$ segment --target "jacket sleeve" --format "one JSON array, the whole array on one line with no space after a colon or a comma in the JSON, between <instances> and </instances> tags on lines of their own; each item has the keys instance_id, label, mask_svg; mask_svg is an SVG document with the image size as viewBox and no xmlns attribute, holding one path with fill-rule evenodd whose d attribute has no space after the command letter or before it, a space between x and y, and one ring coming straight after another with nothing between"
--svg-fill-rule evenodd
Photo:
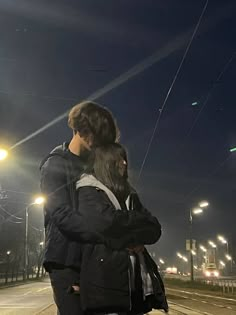
<instances>
[{"instance_id":1,"label":"jacket sleeve","mask_svg":"<svg viewBox=\"0 0 236 315\"><path fill-rule=\"evenodd\" d=\"M115 249L120 249L129 246L134 246L148 244L153 244L160 238L161 232L161 226L157 219L148 211L143 207L137 195L134 204L134 211L120 210L116 210L112 207L108 198L104 192L93 187L84 187L79 189L79 211L81 215L87 218L89 229L91 233L93 231L103 235L105 240L106 244Z\"/></svg>"},{"instance_id":2,"label":"jacket sleeve","mask_svg":"<svg viewBox=\"0 0 236 315\"><path fill-rule=\"evenodd\" d=\"M97 235L96 233L89 234L85 218L75 211L72 207L69 190L67 184L65 164L64 158L57 156L53 156L48 159L41 169L41 192L46 196L46 201L44 207L45 229L49 223L55 224L60 231L62 233L73 241L86 242L91 242L99 243L103 242L101 239L101 235Z\"/></svg>"},{"instance_id":3,"label":"jacket sleeve","mask_svg":"<svg viewBox=\"0 0 236 315\"><path fill-rule=\"evenodd\" d=\"M115 210L108 200L104 197L104 193L98 191L92 187L87 187L81 188L78 194L78 209L72 209L70 199L70 195L66 183L65 163L62 157L58 156L55 156L48 159L41 170L41 189L46 198L45 209L45 224L47 225L49 221L52 221L64 235L74 241L85 242L103 242L103 236L107 230L112 230L113 226L128 227L138 227L143 221L145 223L146 215L142 213L127 213L127 211L121 210Z\"/></svg>"},{"instance_id":4,"label":"jacket sleeve","mask_svg":"<svg viewBox=\"0 0 236 315\"><path fill-rule=\"evenodd\" d=\"M136 193L132 195L133 210L128 211L131 212L137 212L146 216L146 225L144 222L140 225L135 227L131 226L129 228L121 237L117 238L112 238L107 240L109 246L115 249L120 249L126 246L131 247L139 245L150 245L156 243L160 239L162 232L161 225L156 217L153 216L142 204L137 194Z\"/></svg>"}]
</instances>

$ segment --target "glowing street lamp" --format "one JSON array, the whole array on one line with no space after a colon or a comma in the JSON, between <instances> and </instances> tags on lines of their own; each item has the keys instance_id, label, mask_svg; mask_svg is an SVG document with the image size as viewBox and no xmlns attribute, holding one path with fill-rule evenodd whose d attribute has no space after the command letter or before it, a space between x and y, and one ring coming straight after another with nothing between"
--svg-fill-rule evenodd
<instances>
[{"instance_id":1,"label":"glowing street lamp","mask_svg":"<svg viewBox=\"0 0 236 315\"><path fill-rule=\"evenodd\" d=\"M217 248L217 245L212 241L210 241L208 242L211 247L213 248Z\"/></svg>"},{"instance_id":2,"label":"glowing street lamp","mask_svg":"<svg viewBox=\"0 0 236 315\"><path fill-rule=\"evenodd\" d=\"M207 201L201 201L199 204L200 209L201 208L204 208L209 206L209 202Z\"/></svg>"},{"instance_id":3,"label":"glowing street lamp","mask_svg":"<svg viewBox=\"0 0 236 315\"><path fill-rule=\"evenodd\" d=\"M227 254L229 254L229 247L228 242L222 235L218 235L218 239L221 243L226 245L227 247Z\"/></svg>"},{"instance_id":4,"label":"glowing street lamp","mask_svg":"<svg viewBox=\"0 0 236 315\"><path fill-rule=\"evenodd\" d=\"M227 254L226 256L225 254L226 259L229 261L233 260L232 259L232 257L231 256Z\"/></svg>"},{"instance_id":5,"label":"glowing street lamp","mask_svg":"<svg viewBox=\"0 0 236 315\"><path fill-rule=\"evenodd\" d=\"M199 207L191 209L190 210L189 216L190 230L190 271L191 281L194 281L194 274L193 257L193 239L192 235L193 217L195 215L199 215L203 213L203 208L205 208L210 205L209 204L207 201L203 201L199 202Z\"/></svg>"},{"instance_id":6,"label":"glowing street lamp","mask_svg":"<svg viewBox=\"0 0 236 315\"><path fill-rule=\"evenodd\" d=\"M9 256L11 253L10 249L9 252L8 250L6 254Z\"/></svg>"},{"instance_id":7,"label":"glowing street lamp","mask_svg":"<svg viewBox=\"0 0 236 315\"><path fill-rule=\"evenodd\" d=\"M231 153L236 151L236 147L234 147L230 149L230 151Z\"/></svg>"},{"instance_id":8,"label":"glowing street lamp","mask_svg":"<svg viewBox=\"0 0 236 315\"><path fill-rule=\"evenodd\" d=\"M45 200L45 197L41 196L37 197L36 197L33 204L40 205L44 204Z\"/></svg>"},{"instance_id":9,"label":"glowing street lamp","mask_svg":"<svg viewBox=\"0 0 236 315\"><path fill-rule=\"evenodd\" d=\"M182 253L181 255L178 251L177 255L181 260L183 258Z\"/></svg>"},{"instance_id":10,"label":"glowing street lamp","mask_svg":"<svg viewBox=\"0 0 236 315\"><path fill-rule=\"evenodd\" d=\"M207 249L202 245L200 245L199 247L205 254L207 251Z\"/></svg>"},{"instance_id":11,"label":"glowing street lamp","mask_svg":"<svg viewBox=\"0 0 236 315\"><path fill-rule=\"evenodd\" d=\"M201 208L196 208L192 210L192 214L196 215L201 214L203 213L203 209Z\"/></svg>"},{"instance_id":12,"label":"glowing street lamp","mask_svg":"<svg viewBox=\"0 0 236 315\"><path fill-rule=\"evenodd\" d=\"M4 149L0 149L0 161L5 160L8 156L8 151Z\"/></svg>"},{"instance_id":13,"label":"glowing street lamp","mask_svg":"<svg viewBox=\"0 0 236 315\"><path fill-rule=\"evenodd\" d=\"M193 256L196 256L196 253L193 249L191 252Z\"/></svg>"},{"instance_id":14,"label":"glowing street lamp","mask_svg":"<svg viewBox=\"0 0 236 315\"><path fill-rule=\"evenodd\" d=\"M159 261L161 264L165 264L164 260L163 259L159 259Z\"/></svg>"},{"instance_id":15,"label":"glowing street lamp","mask_svg":"<svg viewBox=\"0 0 236 315\"><path fill-rule=\"evenodd\" d=\"M220 265L223 267L225 267L225 263L221 260L220 262L219 260Z\"/></svg>"},{"instance_id":16,"label":"glowing street lamp","mask_svg":"<svg viewBox=\"0 0 236 315\"><path fill-rule=\"evenodd\" d=\"M187 257L183 256L182 258L185 262L189 262L188 261Z\"/></svg>"}]
</instances>

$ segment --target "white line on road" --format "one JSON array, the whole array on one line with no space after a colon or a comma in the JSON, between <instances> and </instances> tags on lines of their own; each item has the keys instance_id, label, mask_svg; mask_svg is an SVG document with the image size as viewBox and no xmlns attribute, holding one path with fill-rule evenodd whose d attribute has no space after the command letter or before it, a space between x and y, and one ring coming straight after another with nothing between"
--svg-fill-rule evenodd
<instances>
[{"instance_id":1,"label":"white line on road","mask_svg":"<svg viewBox=\"0 0 236 315\"><path fill-rule=\"evenodd\" d=\"M223 300L227 301L236 302L236 299L222 297L209 295L207 294L202 294L194 292L189 291L185 291L176 289L173 289L168 287L167 289L170 291L173 291L182 293L195 295L201 297L206 297L216 299Z\"/></svg>"},{"instance_id":2,"label":"white line on road","mask_svg":"<svg viewBox=\"0 0 236 315\"><path fill-rule=\"evenodd\" d=\"M211 304L213 305L221 308L225 308L225 306L217 304Z\"/></svg>"},{"instance_id":3,"label":"white line on road","mask_svg":"<svg viewBox=\"0 0 236 315\"><path fill-rule=\"evenodd\" d=\"M25 293L22 295L24 296L28 295L34 292L30 291L29 291Z\"/></svg>"},{"instance_id":4,"label":"white line on road","mask_svg":"<svg viewBox=\"0 0 236 315\"><path fill-rule=\"evenodd\" d=\"M50 287L47 287L40 289L35 292L43 292L41 291L52 289Z\"/></svg>"},{"instance_id":5,"label":"white line on road","mask_svg":"<svg viewBox=\"0 0 236 315\"><path fill-rule=\"evenodd\" d=\"M173 311L178 311L176 312L181 311L182 313L182 314L189 315L202 315L200 314L209 315L214 315L214 314L206 312L204 312L194 309L191 308L178 303L172 302L171 300L171 304L172 304L177 307L179 307L183 309L188 311L187 313L183 313L183 311L184 310L173 309Z\"/></svg>"}]
</instances>

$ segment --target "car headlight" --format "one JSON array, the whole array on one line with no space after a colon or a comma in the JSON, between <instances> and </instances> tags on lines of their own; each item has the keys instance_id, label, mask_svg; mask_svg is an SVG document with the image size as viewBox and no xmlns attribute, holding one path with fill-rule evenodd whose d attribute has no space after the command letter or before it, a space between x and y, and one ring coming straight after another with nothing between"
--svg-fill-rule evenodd
<instances>
[{"instance_id":1,"label":"car headlight","mask_svg":"<svg viewBox=\"0 0 236 315\"><path fill-rule=\"evenodd\" d=\"M215 271L214 274L215 277L219 277L219 272L217 271Z\"/></svg>"},{"instance_id":2,"label":"car headlight","mask_svg":"<svg viewBox=\"0 0 236 315\"><path fill-rule=\"evenodd\" d=\"M206 271L205 274L208 278L209 277L211 276L211 273L208 271Z\"/></svg>"}]
</instances>

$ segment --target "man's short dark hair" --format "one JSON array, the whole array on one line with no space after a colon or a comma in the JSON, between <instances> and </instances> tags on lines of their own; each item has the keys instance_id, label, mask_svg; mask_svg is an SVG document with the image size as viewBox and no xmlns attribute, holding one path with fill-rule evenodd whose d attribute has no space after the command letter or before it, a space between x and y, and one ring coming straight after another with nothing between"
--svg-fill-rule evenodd
<instances>
[{"instance_id":1,"label":"man's short dark hair","mask_svg":"<svg viewBox=\"0 0 236 315\"><path fill-rule=\"evenodd\" d=\"M98 146L117 142L119 139L119 131L117 127L116 123L110 111L106 108L94 102L90 101L85 101L74 106L69 113L68 122L69 127L75 132L78 132L85 140L92 137L93 141L93 145Z\"/></svg>"}]
</instances>

